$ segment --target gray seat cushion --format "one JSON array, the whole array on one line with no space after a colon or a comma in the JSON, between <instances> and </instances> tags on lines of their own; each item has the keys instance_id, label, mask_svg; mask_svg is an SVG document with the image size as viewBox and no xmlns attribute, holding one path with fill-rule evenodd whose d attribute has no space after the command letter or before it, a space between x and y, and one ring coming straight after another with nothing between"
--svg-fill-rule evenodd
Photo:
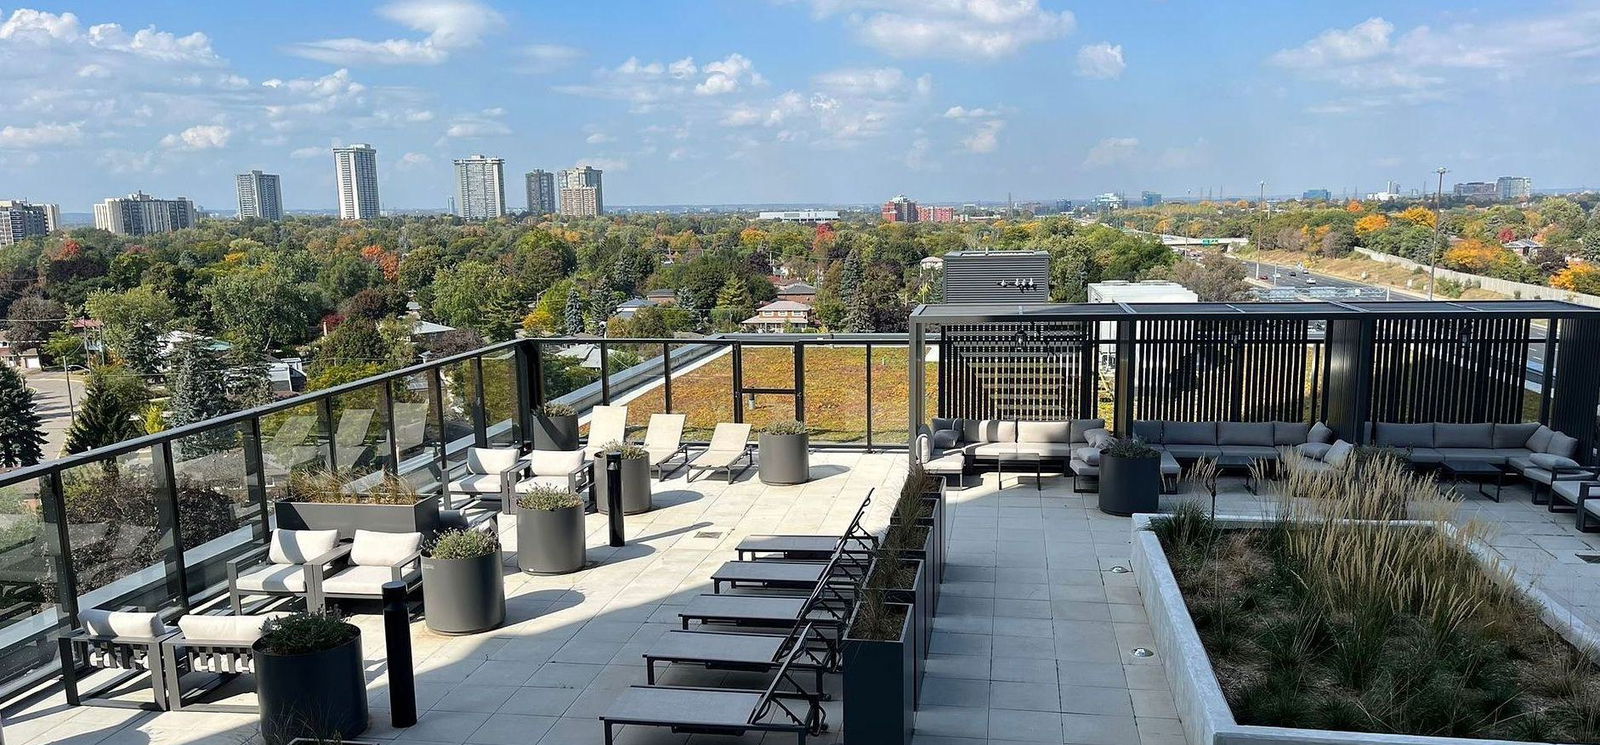
<instances>
[{"instance_id":1,"label":"gray seat cushion","mask_svg":"<svg viewBox=\"0 0 1600 745\"><path fill-rule=\"evenodd\" d=\"M1380 447L1411 448L1434 448L1434 425L1430 423L1416 424L1386 423L1380 422L1375 425L1374 443Z\"/></svg>"},{"instance_id":2,"label":"gray seat cushion","mask_svg":"<svg viewBox=\"0 0 1600 745\"><path fill-rule=\"evenodd\" d=\"M1502 466L1506 461L1506 457L1502 452L1489 448L1465 448L1461 447L1449 448L1440 447L1436 449L1442 460L1468 460L1483 461Z\"/></svg>"},{"instance_id":3,"label":"gray seat cushion","mask_svg":"<svg viewBox=\"0 0 1600 745\"><path fill-rule=\"evenodd\" d=\"M1018 452L1031 452L1045 458L1067 458L1072 456L1074 450L1078 447L1068 442L1018 442L1015 447Z\"/></svg>"},{"instance_id":4,"label":"gray seat cushion","mask_svg":"<svg viewBox=\"0 0 1600 745\"><path fill-rule=\"evenodd\" d=\"M1308 441L1311 424L1302 422L1273 422L1273 445L1299 445Z\"/></svg>"},{"instance_id":5,"label":"gray seat cushion","mask_svg":"<svg viewBox=\"0 0 1600 745\"><path fill-rule=\"evenodd\" d=\"M1148 444L1155 444L1164 442L1164 431L1163 422L1156 420L1140 420L1133 423L1132 436Z\"/></svg>"},{"instance_id":6,"label":"gray seat cushion","mask_svg":"<svg viewBox=\"0 0 1600 745\"><path fill-rule=\"evenodd\" d=\"M1436 464L1441 463L1444 459L1444 455L1434 448L1424 447L1414 447L1405 452L1407 457L1412 463L1419 464Z\"/></svg>"},{"instance_id":7,"label":"gray seat cushion","mask_svg":"<svg viewBox=\"0 0 1600 745\"><path fill-rule=\"evenodd\" d=\"M1512 453L1508 449L1507 454L1506 464L1519 472L1523 472L1528 469L1537 467L1532 463L1531 458L1532 452L1525 449L1520 449L1520 452Z\"/></svg>"},{"instance_id":8,"label":"gray seat cushion","mask_svg":"<svg viewBox=\"0 0 1600 745\"><path fill-rule=\"evenodd\" d=\"M1498 449L1505 448L1525 448L1528 440L1540 426L1538 423L1526 423L1516 424L1498 423L1493 426L1494 447Z\"/></svg>"},{"instance_id":9,"label":"gray seat cushion","mask_svg":"<svg viewBox=\"0 0 1600 745\"><path fill-rule=\"evenodd\" d=\"M1098 418L1090 419L1075 419L1070 422L1070 441L1074 443L1082 443L1087 441L1086 433L1091 430L1100 429L1104 429L1105 425L1104 419Z\"/></svg>"},{"instance_id":10,"label":"gray seat cushion","mask_svg":"<svg viewBox=\"0 0 1600 745\"><path fill-rule=\"evenodd\" d=\"M1099 473L1099 467L1077 458L1073 458L1069 463L1069 467L1073 473L1080 476L1093 477L1098 477Z\"/></svg>"},{"instance_id":11,"label":"gray seat cushion","mask_svg":"<svg viewBox=\"0 0 1600 745\"><path fill-rule=\"evenodd\" d=\"M1489 449L1494 448L1494 425L1490 423L1441 423L1434 425L1433 446L1440 449L1476 448Z\"/></svg>"},{"instance_id":12,"label":"gray seat cushion","mask_svg":"<svg viewBox=\"0 0 1600 745\"><path fill-rule=\"evenodd\" d=\"M967 446L966 450L972 457L985 458L994 458L1000 455L1015 452L1016 444L1012 442L985 442Z\"/></svg>"},{"instance_id":13,"label":"gray seat cushion","mask_svg":"<svg viewBox=\"0 0 1600 745\"><path fill-rule=\"evenodd\" d=\"M1017 429L1016 422L1008 420L985 419L983 420L961 420L962 426L962 440L966 442L982 443L997 442L1015 442Z\"/></svg>"},{"instance_id":14,"label":"gray seat cushion","mask_svg":"<svg viewBox=\"0 0 1600 745\"><path fill-rule=\"evenodd\" d=\"M1187 459L1196 459L1206 457L1218 457L1222 452L1220 446L1212 445L1169 443L1166 447L1166 451L1176 458Z\"/></svg>"},{"instance_id":15,"label":"gray seat cushion","mask_svg":"<svg viewBox=\"0 0 1600 745\"><path fill-rule=\"evenodd\" d=\"M1584 481L1563 479L1555 482L1550 490L1570 504L1576 504L1580 495ZM1593 510L1596 504L1600 504L1600 491L1600 487L1589 486L1589 499L1585 504L1586 508Z\"/></svg>"},{"instance_id":16,"label":"gray seat cushion","mask_svg":"<svg viewBox=\"0 0 1600 745\"><path fill-rule=\"evenodd\" d=\"M1160 468L1163 475L1171 475L1175 476L1181 474L1181 466L1175 458L1170 452L1162 451Z\"/></svg>"},{"instance_id":17,"label":"gray seat cushion","mask_svg":"<svg viewBox=\"0 0 1600 745\"><path fill-rule=\"evenodd\" d=\"M1072 441L1072 425L1067 422L1019 421L1016 425L1016 441L1022 443L1059 443L1066 444Z\"/></svg>"},{"instance_id":18,"label":"gray seat cushion","mask_svg":"<svg viewBox=\"0 0 1600 745\"><path fill-rule=\"evenodd\" d=\"M1218 427L1215 422L1170 422L1163 422L1163 442L1170 445L1174 444L1193 445L1216 445Z\"/></svg>"},{"instance_id":19,"label":"gray seat cushion","mask_svg":"<svg viewBox=\"0 0 1600 745\"><path fill-rule=\"evenodd\" d=\"M1270 422L1220 422L1216 428L1216 444L1226 446L1264 446L1269 448L1274 445L1275 431L1274 424Z\"/></svg>"},{"instance_id":20,"label":"gray seat cushion","mask_svg":"<svg viewBox=\"0 0 1600 745\"><path fill-rule=\"evenodd\" d=\"M1280 455L1276 447L1256 445L1219 445L1221 455L1227 455L1240 456L1263 460L1277 460Z\"/></svg>"}]
</instances>

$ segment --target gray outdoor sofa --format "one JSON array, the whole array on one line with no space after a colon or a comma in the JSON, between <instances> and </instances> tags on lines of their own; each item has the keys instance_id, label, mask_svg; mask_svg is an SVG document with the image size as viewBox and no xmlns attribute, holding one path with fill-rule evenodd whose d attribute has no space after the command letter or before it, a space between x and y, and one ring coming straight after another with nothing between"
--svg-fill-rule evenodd
<instances>
[{"instance_id":1,"label":"gray outdoor sofa","mask_svg":"<svg viewBox=\"0 0 1600 745\"><path fill-rule=\"evenodd\" d=\"M1396 449L1416 465L1436 465L1448 460L1482 461L1505 467L1529 481L1534 493L1534 501L1540 504L1539 493L1547 490L1557 480L1581 480L1587 471L1578 470L1578 440L1538 423L1379 423L1371 424L1368 441L1375 446Z\"/></svg>"}]
</instances>

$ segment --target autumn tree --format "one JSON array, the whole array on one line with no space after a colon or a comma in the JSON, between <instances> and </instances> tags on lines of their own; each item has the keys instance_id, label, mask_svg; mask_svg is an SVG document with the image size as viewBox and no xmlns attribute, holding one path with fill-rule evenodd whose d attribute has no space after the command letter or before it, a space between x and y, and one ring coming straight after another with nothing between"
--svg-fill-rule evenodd
<instances>
[{"instance_id":1,"label":"autumn tree","mask_svg":"<svg viewBox=\"0 0 1600 745\"><path fill-rule=\"evenodd\" d=\"M1432 228L1436 226L1438 221L1437 213L1422 206L1412 206L1403 211L1398 215L1399 219L1412 224Z\"/></svg>"},{"instance_id":2,"label":"autumn tree","mask_svg":"<svg viewBox=\"0 0 1600 745\"><path fill-rule=\"evenodd\" d=\"M1368 235L1383 230L1389 226L1389 219L1384 215L1379 213L1375 213L1361 217L1355 223L1354 229L1357 235Z\"/></svg>"},{"instance_id":3,"label":"autumn tree","mask_svg":"<svg viewBox=\"0 0 1600 745\"><path fill-rule=\"evenodd\" d=\"M1570 266L1555 275L1551 280L1551 286L1560 289L1592 295L1600 295L1600 269L1594 265L1586 262L1580 262Z\"/></svg>"}]
</instances>

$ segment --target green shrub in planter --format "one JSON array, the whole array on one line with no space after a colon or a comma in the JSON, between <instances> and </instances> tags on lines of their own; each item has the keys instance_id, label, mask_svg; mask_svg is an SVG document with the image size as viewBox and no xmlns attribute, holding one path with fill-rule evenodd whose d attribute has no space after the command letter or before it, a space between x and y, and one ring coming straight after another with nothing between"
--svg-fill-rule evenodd
<instances>
[{"instance_id":1,"label":"green shrub in planter","mask_svg":"<svg viewBox=\"0 0 1600 745\"><path fill-rule=\"evenodd\" d=\"M792 420L780 420L767 423L760 428L759 432L763 434L786 435L809 435L809 427L802 421Z\"/></svg>"},{"instance_id":2,"label":"green shrub in planter","mask_svg":"<svg viewBox=\"0 0 1600 745\"><path fill-rule=\"evenodd\" d=\"M653 498L650 477L649 452L641 446L621 441L612 441L602 446L601 453L617 452L619 456L620 483L623 514L638 514L646 512L653 508ZM609 507L607 500L610 478L603 461L598 456L594 467L593 494L599 512L609 512Z\"/></svg>"},{"instance_id":3,"label":"green shrub in planter","mask_svg":"<svg viewBox=\"0 0 1600 745\"><path fill-rule=\"evenodd\" d=\"M262 737L268 745L281 745L297 737L348 738L361 734L368 726L368 706L363 669L360 629L332 615L319 612L296 614L265 622L262 635L253 646Z\"/></svg>"},{"instance_id":4,"label":"green shrub in planter","mask_svg":"<svg viewBox=\"0 0 1600 745\"><path fill-rule=\"evenodd\" d=\"M533 435L535 450L572 450L578 447L578 420L577 411L568 404L548 402L535 409Z\"/></svg>"},{"instance_id":5,"label":"green shrub in planter","mask_svg":"<svg viewBox=\"0 0 1600 745\"><path fill-rule=\"evenodd\" d=\"M535 574L561 574L578 570L584 566L586 557L583 502L576 494L556 488L540 487L518 497L517 531L518 565L522 571Z\"/></svg>"},{"instance_id":6,"label":"green shrub in planter","mask_svg":"<svg viewBox=\"0 0 1600 745\"><path fill-rule=\"evenodd\" d=\"M622 441L613 441L601 445L600 452L604 453L615 452L619 453L620 457L625 460L648 458L649 454L647 450L639 445Z\"/></svg>"},{"instance_id":7,"label":"green shrub in planter","mask_svg":"<svg viewBox=\"0 0 1600 745\"><path fill-rule=\"evenodd\" d=\"M550 417L557 417L576 416L577 412L575 408L567 404L554 402L548 402L538 407L537 411L540 415Z\"/></svg>"},{"instance_id":8,"label":"green shrub in planter","mask_svg":"<svg viewBox=\"0 0 1600 745\"><path fill-rule=\"evenodd\" d=\"M446 634L475 633L495 628L503 624L505 617L505 600L500 547L497 536L483 530L457 530L444 531L425 547L422 568L424 588L424 619L431 630Z\"/></svg>"}]
</instances>

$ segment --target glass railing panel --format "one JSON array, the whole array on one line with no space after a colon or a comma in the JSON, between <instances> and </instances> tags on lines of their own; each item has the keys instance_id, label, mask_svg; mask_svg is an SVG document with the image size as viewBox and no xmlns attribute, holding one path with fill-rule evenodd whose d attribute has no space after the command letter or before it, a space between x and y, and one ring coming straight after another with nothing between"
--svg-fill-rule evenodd
<instances>
[{"instance_id":1,"label":"glass railing panel","mask_svg":"<svg viewBox=\"0 0 1600 745\"><path fill-rule=\"evenodd\" d=\"M686 414L684 442L707 442L717 422L734 422L732 350L728 345L704 344L673 344L672 348L673 374L669 401L664 401L664 411ZM666 396L665 386L643 394L646 400Z\"/></svg>"},{"instance_id":2,"label":"glass railing panel","mask_svg":"<svg viewBox=\"0 0 1600 745\"><path fill-rule=\"evenodd\" d=\"M334 396L332 400L334 467L352 480L368 477L386 469L392 460L388 430L388 416L383 398L384 384L380 382L371 384Z\"/></svg>"},{"instance_id":3,"label":"glass railing panel","mask_svg":"<svg viewBox=\"0 0 1600 745\"><path fill-rule=\"evenodd\" d=\"M434 394L438 379L436 371L430 370L394 379L391 383L394 412L396 444L400 460L396 471L422 493L437 493L442 479L440 466L443 444Z\"/></svg>"},{"instance_id":4,"label":"glass railing panel","mask_svg":"<svg viewBox=\"0 0 1600 745\"><path fill-rule=\"evenodd\" d=\"M795 362L794 347L790 345L769 345L743 344L742 357L743 387L748 388L760 388L792 390L795 385Z\"/></svg>"},{"instance_id":5,"label":"glass railing panel","mask_svg":"<svg viewBox=\"0 0 1600 745\"><path fill-rule=\"evenodd\" d=\"M751 394L741 396L744 422L753 425L752 442L759 436L759 432L764 425L774 422L794 420L795 395L789 394Z\"/></svg>"},{"instance_id":6,"label":"glass railing panel","mask_svg":"<svg viewBox=\"0 0 1600 745\"><path fill-rule=\"evenodd\" d=\"M475 446L476 438L475 411L478 385L473 363L470 359L445 365L439 368L443 385L441 393L443 401L444 425L443 440L445 444L447 465L452 468L464 464L468 448Z\"/></svg>"},{"instance_id":7,"label":"glass railing panel","mask_svg":"<svg viewBox=\"0 0 1600 745\"><path fill-rule=\"evenodd\" d=\"M177 568L169 564L175 527L169 494L159 471L164 468L153 447L62 471L69 554L75 579L79 607L152 612L170 610L177 605Z\"/></svg>"},{"instance_id":8,"label":"glass railing panel","mask_svg":"<svg viewBox=\"0 0 1600 745\"><path fill-rule=\"evenodd\" d=\"M612 405L626 405L628 413L628 435L631 442L643 442L651 414L665 413L662 389L664 381L664 363L661 344L610 343L607 347L607 360L610 379Z\"/></svg>"},{"instance_id":9,"label":"glass railing panel","mask_svg":"<svg viewBox=\"0 0 1600 745\"><path fill-rule=\"evenodd\" d=\"M907 347L884 346L874 345L871 362L873 382L870 393L872 409L872 439L875 446L908 444L909 396L909 353Z\"/></svg>"},{"instance_id":10,"label":"glass railing panel","mask_svg":"<svg viewBox=\"0 0 1600 745\"><path fill-rule=\"evenodd\" d=\"M249 422L240 422L176 439L172 443L173 466L178 499L178 539L183 549L187 588L192 601L207 596L209 589L226 585L226 562L263 543L265 534L260 504L250 497L248 465L243 444L250 433Z\"/></svg>"},{"instance_id":11,"label":"glass railing panel","mask_svg":"<svg viewBox=\"0 0 1600 745\"><path fill-rule=\"evenodd\" d=\"M29 482L0 488L0 675L7 680L55 664L56 647L51 636L63 628L65 619L58 604L61 592L53 534L57 527L45 520L39 482Z\"/></svg>"},{"instance_id":12,"label":"glass railing panel","mask_svg":"<svg viewBox=\"0 0 1600 745\"><path fill-rule=\"evenodd\" d=\"M804 420L810 429L811 441L819 443L864 444L866 437L867 371L865 346L807 345L804 352L803 380L805 396Z\"/></svg>"},{"instance_id":13,"label":"glass railing panel","mask_svg":"<svg viewBox=\"0 0 1600 745\"><path fill-rule=\"evenodd\" d=\"M263 471L269 502L287 496L292 474L327 468L326 449L331 436L323 419L321 403L309 402L260 417Z\"/></svg>"},{"instance_id":14,"label":"glass railing panel","mask_svg":"<svg viewBox=\"0 0 1600 745\"><path fill-rule=\"evenodd\" d=\"M537 345L541 364L543 389L546 400L568 403L580 409L580 413L592 405L578 400L581 394L576 393L588 386L593 386L593 401L599 401L601 358L598 344L588 341L579 343L541 343Z\"/></svg>"},{"instance_id":15,"label":"glass railing panel","mask_svg":"<svg viewBox=\"0 0 1600 745\"><path fill-rule=\"evenodd\" d=\"M517 383L517 366L514 348L485 354L481 361L487 441L491 447L507 447L519 445L522 439L520 418L521 398Z\"/></svg>"}]
</instances>

